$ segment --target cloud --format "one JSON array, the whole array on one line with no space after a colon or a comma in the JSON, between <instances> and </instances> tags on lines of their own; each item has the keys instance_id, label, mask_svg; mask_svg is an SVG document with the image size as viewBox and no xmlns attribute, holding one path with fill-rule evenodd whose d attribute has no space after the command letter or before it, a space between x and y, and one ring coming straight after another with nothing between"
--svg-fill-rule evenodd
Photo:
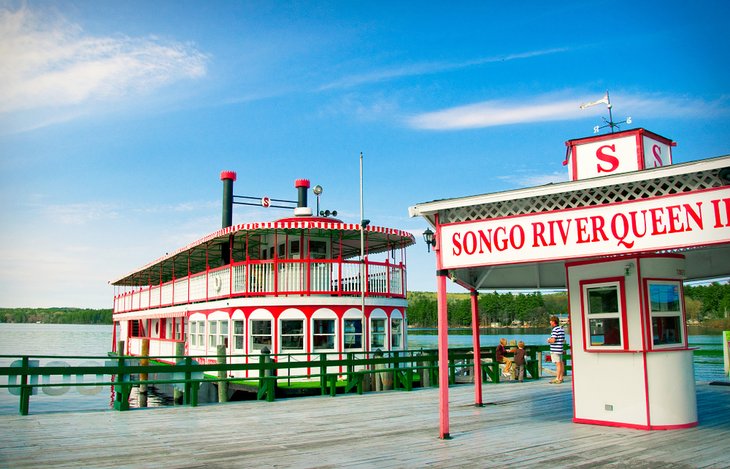
<instances>
[{"instance_id":1,"label":"cloud","mask_svg":"<svg viewBox=\"0 0 730 469\"><path fill-rule=\"evenodd\" d=\"M566 171L562 171L558 172L556 171L551 173L539 174L512 174L504 176L500 176L496 178L520 187L532 187L568 181L568 175Z\"/></svg>"},{"instance_id":2,"label":"cloud","mask_svg":"<svg viewBox=\"0 0 730 469\"><path fill-rule=\"evenodd\" d=\"M379 70L361 74L351 75L321 86L317 91L325 91L333 89L349 88L366 84L387 81L403 77L432 74L461 69L474 66L529 58L563 52L567 50L563 48L555 48L493 57L486 57L460 62L436 62L418 63L394 68Z\"/></svg>"},{"instance_id":3,"label":"cloud","mask_svg":"<svg viewBox=\"0 0 730 469\"><path fill-rule=\"evenodd\" d=\"M75 203L63 205L55 204L51 204L40 206L43 213L43 218L47 219L51 224L58 225L84 225L102 220L107 220L119 218L118 208L110 204L94 202L87 203Z\"/></svg>"},{"instance_id":4,"label":"cloud","mask_svg":"<svg viewBox=\"0 0 730 469\"><path fill-rule=\"evenodd\" d=\"M120 36L99 37L85 34L81 27L62 18L36 12L25 7L15 11L0 8L0 113L11 113L39 109L66 109L62 114L70 115L68 108L96 102L108 102L135 95L147 94L161 87L180 80L200 78L206 74L207 57L193 46L152 36L143 38Z\"/></svg>"},{"instance_id":5,"label":"cloud","mask_svg":"<svg viewBox=\"0 0 730 469\"><path fill-rule=\"evenodd\" d=\"M443 131L482 128L505 125L552 121L575 120L606 113L606 107L601 105L581 110L579 104L599 99L603 93L588 94L584 92L561 92L510 100L492 100L414 115L405 119L406 125L415 129ZM677 117L686 118L714 116L727 114L726 98L722 97L712 102L694 98L650 94L645 96L628 93L612 92L612 103L620 103L622 110L631 112L634 116L651 117ZM616 115L616 106L614 106L614 118L620 120Z\"/></svg>"}]
</instances>

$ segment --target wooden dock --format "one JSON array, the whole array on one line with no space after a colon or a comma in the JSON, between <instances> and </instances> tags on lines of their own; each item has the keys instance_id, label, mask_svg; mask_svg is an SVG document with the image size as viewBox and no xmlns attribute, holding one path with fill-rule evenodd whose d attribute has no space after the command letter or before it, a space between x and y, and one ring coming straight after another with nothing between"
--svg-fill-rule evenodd
<instances>
[{"instance_id":1,"label":"wooden dock","mask_svg":"<svg viewBox=\"0 0 730 469\"><path fill-rule=\"evenodd\" d=\"M535 382L510 382L484 387L485 408L473 406L473 385L460 385L450 388L450 420L451 440L439 440L438 390L432 388L420 390L287 399L274 402L252 401L189 407L169 407L133 410L126 412L104 411L32 414L28 416L0 416L0 468L42 467L92 467L135 468L216 467L377 468L432 467L660 467L665 468L730 467L730 387L697 383L699 425L695 428L667 431L645 431L572 423L572 392L570 384L550 385L545 379Z\"/></svg>"}]
</instances>

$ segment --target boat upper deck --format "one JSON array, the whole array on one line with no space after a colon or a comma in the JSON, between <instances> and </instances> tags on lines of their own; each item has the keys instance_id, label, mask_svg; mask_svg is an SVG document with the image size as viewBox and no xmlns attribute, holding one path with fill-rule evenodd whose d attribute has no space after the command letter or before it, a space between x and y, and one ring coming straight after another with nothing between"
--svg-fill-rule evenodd
<instances>
[{"instance_id":1,"label":"boat upper deck","mask_svg":"<svg viewBox=\"0 0 730 469\"><path fill-rule=\"evenodd\" d=\"M360 296L362 289L367 297L406 298L406 248L416 242L411 233L395 229L344 223L335 219L319 217L296 217L270 222L240 224L219 230L130 273L112 282L120 291L115 295L114 312L120 313L239 297L286 296L293 295ZM364 257L362 262L359 257L362 252Z\"/></svg>"}]
</instances>

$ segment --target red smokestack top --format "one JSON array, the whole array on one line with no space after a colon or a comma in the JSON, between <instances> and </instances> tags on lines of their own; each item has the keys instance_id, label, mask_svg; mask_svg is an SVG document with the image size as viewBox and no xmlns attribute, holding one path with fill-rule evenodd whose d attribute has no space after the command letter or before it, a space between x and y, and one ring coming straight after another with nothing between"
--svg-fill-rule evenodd
<instances>
[{"instance_id":1,"label":"red smokestack top","mask_svg":"<svg viewBox=\"0 0 730 469\"><path fill-rule=\"evenodd\" d=\"M295 188L304 188L306 189L310 187L310 181L307 179L299 179L295 180Z\"/></svg>"},{"instance_id":2,"label":"red smokestack top","mask_svg":"<svg viewBox=\"0 0 730 469\"><path fill-rule=\"evenodd\" d=\"M236 172L234 171L222 171L220 177L221 181L228 180L236 181Z\"/></svg>"}]
</instances>

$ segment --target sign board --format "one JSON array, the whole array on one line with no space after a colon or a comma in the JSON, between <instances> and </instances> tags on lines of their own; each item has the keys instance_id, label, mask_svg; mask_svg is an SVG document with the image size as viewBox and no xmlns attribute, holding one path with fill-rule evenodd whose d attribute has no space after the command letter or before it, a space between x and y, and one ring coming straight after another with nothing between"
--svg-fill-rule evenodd
<instances>
[{"instance_id":1,"label":"sign board","mask_svg":"<svg viewBox=\"0 0 730 469\"><path fill-rule=\"evenodd\" d=\"M475 266L523 263L654 251L726 243L730 243L730 185L724 187L605 205L441 225L440 230L442 268L446 269Z\"/></svg>"},{"instance_id":2,"label":"sign board","mask_svg":"<svg viewBox=\"0 0 730 469\"><path fill-rule=\"evenodd\" d=\"M643 129L631 130L593 137L567 141L566 144L569 148L568 160L564 163L568 165L570 181L648 169L668 165L672 163L671 149L675 142Z\"/></svg>"}]
</instances>

